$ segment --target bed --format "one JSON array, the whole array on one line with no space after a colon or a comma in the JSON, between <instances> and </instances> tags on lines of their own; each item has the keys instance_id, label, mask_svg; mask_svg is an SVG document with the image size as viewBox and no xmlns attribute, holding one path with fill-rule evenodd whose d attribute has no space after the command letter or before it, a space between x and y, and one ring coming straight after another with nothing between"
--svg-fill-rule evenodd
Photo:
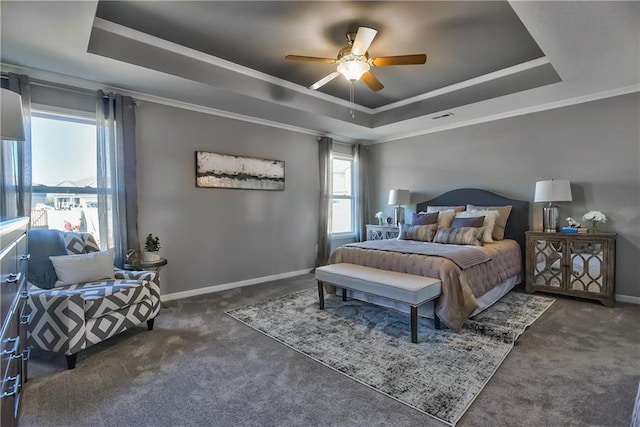
<instances>
[{"instance_id":1,"label":"bed","mask_svg":"<svg viewBox=\"0 0 640 427\"><path fill-rule=\"evenodd\" d=\"M525 233L529 228L529 202L507 198L485 190L477 189L456 189L416 205L416 212L426 211L428 206L513 206L504 229L504 240L488 243L478 247L445 244L408 241L372 241L342 245L331 254L329 263L349 263L387 270L438 278L442 281L442 293L435 311L441 319L450 329L459 330L466 319L480 312L490 306L523 280ZM409 306L360 292L350 292L350 297L408 312ZM420 316L433 317L433 303L427 303L420 307ZM452 253L443 255L439 251Z\"/></svg>"}]
</instances>

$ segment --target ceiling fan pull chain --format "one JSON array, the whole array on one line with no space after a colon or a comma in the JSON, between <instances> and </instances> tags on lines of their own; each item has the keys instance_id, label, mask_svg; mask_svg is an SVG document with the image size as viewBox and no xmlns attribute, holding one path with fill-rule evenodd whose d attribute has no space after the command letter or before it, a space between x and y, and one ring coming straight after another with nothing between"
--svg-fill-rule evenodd
<instances>
[{"instance_id":1,"label":"ceiling fan pull chain","mask_svg":"<svg viewBox=\"0 0 640 427\"><path fill-rule=\"evenodd\" d=\"M350 114L353 120L355 118L355 114L354 111L355 107L354 96L354 86L353 82L350 82L349 86L350 88L350 105L349 103L350 109Z\"/></svg>"}]
</instances>

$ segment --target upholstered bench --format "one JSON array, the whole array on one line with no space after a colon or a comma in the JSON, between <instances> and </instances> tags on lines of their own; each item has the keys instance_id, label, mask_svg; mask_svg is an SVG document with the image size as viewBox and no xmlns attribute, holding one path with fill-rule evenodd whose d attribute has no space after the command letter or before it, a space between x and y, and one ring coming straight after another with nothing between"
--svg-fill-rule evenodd
<instances>
[{"instance_id":1,"label":"upholstered bench","mask_svg":"<svg viewBox=\"0 0 640 427\"><path fill-rule=\"evenodd\" d=\"M369 267L345 263L339 263L316 268L315 277L318 283L319 305L321 310L324 309L324 297L323 282L342 288L342 299L346 302L346 289L355 290L409 304L411 316L411 341L417 344L417 307L428 301L435 300L441 295L441 281L437 279L409 274L377 269ZM440 329L440 320L436 314L435 309L437 301L434 301L434 323L437 329Z\"/></svg>"}]
</instances>

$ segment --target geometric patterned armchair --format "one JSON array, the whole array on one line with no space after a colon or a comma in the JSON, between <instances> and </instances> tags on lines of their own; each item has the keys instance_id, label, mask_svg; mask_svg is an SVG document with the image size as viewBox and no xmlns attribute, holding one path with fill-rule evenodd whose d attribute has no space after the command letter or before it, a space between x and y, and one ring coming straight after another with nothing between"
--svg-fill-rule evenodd
<instances>
[{"instance_id":1,"label":"geometric patterned armchair","mask_svg":"<svg viewBox=\"0 0 640 427\"><path fill-rule=\"evenodd\" d=\"M82 254L101 251L91 234L35 229L29 231L28 235L31 258L29 264L29 295L28 302L31 318L28 328L29 344L44 350L65 354L69 370L75 367L78 352L146 321L148 330L153 330L154 320L160 309L160 290L157 273L146 271L128 271L114 268L115 279L105 279L94 282L64 285L54 287L57 277L49 256Z\"/></svg>"}]
</instances>

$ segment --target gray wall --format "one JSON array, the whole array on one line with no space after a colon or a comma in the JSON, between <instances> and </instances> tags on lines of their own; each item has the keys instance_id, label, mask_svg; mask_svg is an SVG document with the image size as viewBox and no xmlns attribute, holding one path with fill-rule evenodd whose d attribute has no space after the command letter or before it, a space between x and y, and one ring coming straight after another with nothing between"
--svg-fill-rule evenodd
<instances>
[{"instance_id":1,"label":"gray wall","mask_svg":"<svg viewBox=\"0 0 640 427\"><path fill-rule=\"evenodd\" d=\"M412 191L411 209L415 209L415 204L452 189L465 187L484 188L509 197L533 201L535 182L553 178L571 180L574 202L560 203L562 219L569 215L578 218L590 210L601 210L610 220L600 229L618 232L616 294L640 297L640 172L640 95L636 93L472 126L371 146L370 153L371 213L382 209L390 216L393 209L386 205L388 190L394 188L408 188ZM541 229L541 204L531 204L533 229Z\"/></svg>"},{"instance_id":2,"label":"gray wall","mask_svg":"<svg viewBox=\"0 0 640 427\"><path fill-rule=\"evenodd\" d=\"M314 266L317 229L319 182L317 141L312 136L160 105L143 101L136 110L139 195L139 223L141 239L150 232L159 236L161 243L160 255L168 258L169 263L162 271L162 293L167 294L301 270ZM195 188L195 154L197 150L217 152L285 161L285 191L268 191Z\"/></svg>"}]
</instances>

